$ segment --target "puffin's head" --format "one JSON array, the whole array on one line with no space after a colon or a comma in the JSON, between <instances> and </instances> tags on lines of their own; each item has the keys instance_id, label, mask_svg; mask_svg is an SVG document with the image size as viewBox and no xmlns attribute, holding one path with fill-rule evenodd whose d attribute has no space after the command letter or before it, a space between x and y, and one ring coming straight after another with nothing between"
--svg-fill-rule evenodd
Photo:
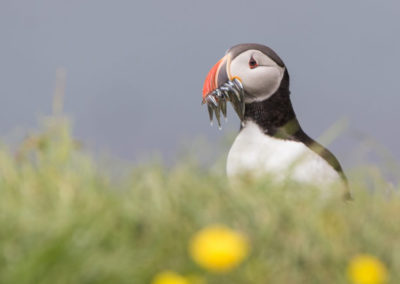
<instances>
[{"instance_id":1,"label":"puffin's head","mask_svg":"<svg viewBox=\"0 0 400 284\"><path fill-rule=\"evenodd\" d=\"M272 96L279 88L289 88L289 77L283 62L277 54L273 50L266 46L258 44L239 44L229 49L224 57L216 63L214 67L209 72L203 86L203 101L211 93L226 83L236 78L241 82L244 92L244 103L250 103L265 100Z\"/></svg>"}]
</instances>

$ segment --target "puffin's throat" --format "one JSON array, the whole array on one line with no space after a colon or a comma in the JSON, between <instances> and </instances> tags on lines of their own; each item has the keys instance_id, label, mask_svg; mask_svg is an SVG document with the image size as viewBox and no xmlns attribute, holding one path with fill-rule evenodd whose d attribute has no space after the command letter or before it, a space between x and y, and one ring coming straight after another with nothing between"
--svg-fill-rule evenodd
<instances>
[{"instance_id":1,"label":"puffin's throat","mask_svg":"<svg viewBox=\"0 0 400 284\"><path fill-rule=\"evenodd\" d=\"M246 104L245 109L245 121L248 120L254 121L257 125L263 129L264 133L273 136L289 135L290 136L300 130L300 126L295 115L290 98L290 91L285 88L279 88L272 96L263 101ZM281 137L285 139L290 137Z\"/></svg>"}]
</instances>

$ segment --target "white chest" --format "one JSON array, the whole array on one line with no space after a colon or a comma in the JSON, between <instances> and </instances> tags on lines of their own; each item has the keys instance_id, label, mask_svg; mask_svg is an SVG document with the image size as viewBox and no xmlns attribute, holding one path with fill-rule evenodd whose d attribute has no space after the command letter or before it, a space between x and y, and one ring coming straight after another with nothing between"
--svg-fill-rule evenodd
<instances>
[{"instance_id":1,"label":"white chest","mask_svg":"<svg viewBox=\"0 0 400 284\"><path fill-rule=\"evenodd\" d=\"M300 182L309 182L317 184L324 184L333 182L339 179L338 173L322 158L302 143L294 141L278 139L264 134L260 128L254 122L246 122L245 126L236 138L229 152L227 162L227 173L229 177L244 174L250 174L253 176L260 176L268 174L279 180L290 178Z\"/></svg>"}]
</instances>

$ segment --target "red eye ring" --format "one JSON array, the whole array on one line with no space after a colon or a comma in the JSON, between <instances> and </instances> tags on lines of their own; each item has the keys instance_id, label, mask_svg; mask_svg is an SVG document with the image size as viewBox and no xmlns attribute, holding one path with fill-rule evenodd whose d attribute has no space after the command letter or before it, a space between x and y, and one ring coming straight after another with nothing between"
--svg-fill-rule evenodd
<instances>
[{"instance_id":1,"label":"red eye ring","mask_svg":"<svg viewBox=\"0 0 400 284\"><path fill-rule=\"evenodd\" d=\"M257 67L258 65L256 61L253 57L254 56L252 56L249 61L249 65L250 69L253 69Z\"/></svg>"}]
</instances>

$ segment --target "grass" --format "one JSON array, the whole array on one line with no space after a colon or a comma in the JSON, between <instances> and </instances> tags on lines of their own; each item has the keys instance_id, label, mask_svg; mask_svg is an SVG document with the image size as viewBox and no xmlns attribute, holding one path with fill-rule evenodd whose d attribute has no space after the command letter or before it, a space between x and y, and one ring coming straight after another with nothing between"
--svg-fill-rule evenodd
<instances>
[{"instance_id":1,"label":"grass","mask_svg":"<svg viewBox=\"0 0 400 284\"><path fill-rule=\"evenodd\" d=\"M399 191L385 182L378 172L365 169L352 176L354 202L343 202L337 194L321 194L319 190L290 183L278 186L267 180L254 182L245 180L235 185L229 185L222 171L209 170L184 160L169 168L156 164L133 167L129 175L118 180L113 179L90 157L81 150L71 137L68 124L63 120L53 118L48 120L42 132L31 136L20 145L16 153L3 146L0 152L0 283L151 283L154 275L164 270L172 270L184 276L198 277L207 283L348 283L346 271L350 260L358 254L374 255L387 267L391 283L400 283L400 227L398 219L400 212ZM213 273L196 265L188 253L188 243L194 233L211 224L223 224L246 235L251 247L248 257L235 269L226 273Z\"/></svg>"}]
</instances>

